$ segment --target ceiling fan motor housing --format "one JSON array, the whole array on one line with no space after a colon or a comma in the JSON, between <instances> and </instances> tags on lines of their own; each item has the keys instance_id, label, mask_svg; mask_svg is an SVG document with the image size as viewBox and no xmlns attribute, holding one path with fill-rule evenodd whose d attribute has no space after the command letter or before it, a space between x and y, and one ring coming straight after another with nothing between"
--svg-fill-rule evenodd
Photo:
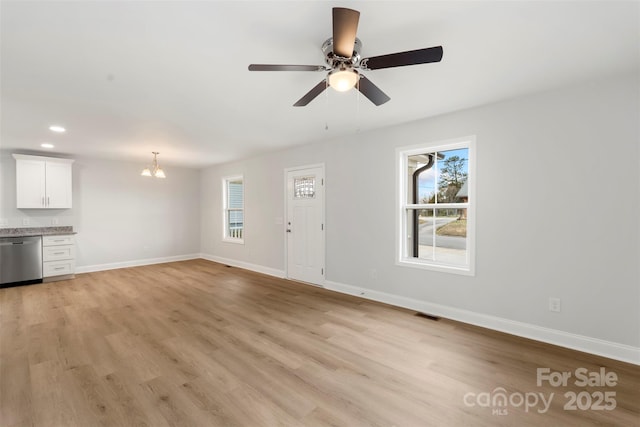
<instances>
[{"instance_id":1,"label":"ceiling fan motor housing","mask_svg":"<svg viewBox=\"0 0 640 427\"><path fill-rule=\"evenodd\" d=\"M360 54L362 46L362 42L357 37L355 40L353 52L351 58L346 58L335 54L333 48L334 47L333 38L329 38L322 44L322 51L325 57L325 61L330 68L333 69L339 68L343 64L349 68L357 66L361 58Z\"/></svg>"}]
</instances>

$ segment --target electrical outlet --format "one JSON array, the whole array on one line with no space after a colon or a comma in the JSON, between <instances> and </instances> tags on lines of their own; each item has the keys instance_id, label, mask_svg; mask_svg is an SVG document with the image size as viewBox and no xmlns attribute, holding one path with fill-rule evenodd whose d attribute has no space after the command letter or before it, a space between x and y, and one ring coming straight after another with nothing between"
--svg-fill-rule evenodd
<instances>
[{"instance_id":1,"label":"electrical outlet","mask_svg":"<svg viewBox=\"0 0 640 427\"><path fill-rule=\"evenodd\" d=\"M59 223L59 222L58 218L52 218L51 221L51 225L58 225Z\"/></svg>"},{"instance_id":2,"label":"electrical outlet","mask_svg":"<svg viewBox=\"0 0 640 427\"><path fill-rule=\"evenodd\" d=\"M0 226L6 227L7 225L8 227L8 219L3 218L1 219L0 220Z\"/></svg>"},{"instance_id":3,"label":"electrical outlet","mask_svg":"<svg viewBox=\"0 0 640 427\"><path fill-rule=\"evenodd\" d=\"M28 218L23 218L22 220L22 224L23 226L27 226L30 225L30 219Z\"/></svg>"},{"instance_id":4,"label":"electrical outlet","mask_svg":"<svg viewBox=\"0 0 640 427\"><path fill-rule=\"evenodd\" d=\"M549 311L554 312L561 312L561 299L559 298L550 297L548 303L548 307Z\"/></svg>"},{"instance_id":5,"label":"electrical outlet","mask_svg":"<svg viewBox=\"0 0 640 427\"><path fill-rule=\"evenodd\" d=\"M371 279L375 280L376 278L377 280L378 274L376 269L372 269L370 273L370 275Z\"/></svg>"}]
</instances>

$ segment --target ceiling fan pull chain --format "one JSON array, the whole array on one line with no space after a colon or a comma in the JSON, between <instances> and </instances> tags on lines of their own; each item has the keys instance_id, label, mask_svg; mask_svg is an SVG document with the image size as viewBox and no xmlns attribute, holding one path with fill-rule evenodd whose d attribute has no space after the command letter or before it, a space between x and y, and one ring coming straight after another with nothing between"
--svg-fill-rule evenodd
<instances>
[{"instance_id":1,"label":"ceiling fan pull chain","mask_svg":"<svg viewBox=\"0 0 640 427\"><path fill-rule=\"evenodd\" d=\"M360 117L360 80L358 77L358 80L356 84L357 85L356 96L357 96L356 103L356 125L357 123L356 129L356 133L360 133L360 126L361 122Z\"/></svg>"}]
</instances>

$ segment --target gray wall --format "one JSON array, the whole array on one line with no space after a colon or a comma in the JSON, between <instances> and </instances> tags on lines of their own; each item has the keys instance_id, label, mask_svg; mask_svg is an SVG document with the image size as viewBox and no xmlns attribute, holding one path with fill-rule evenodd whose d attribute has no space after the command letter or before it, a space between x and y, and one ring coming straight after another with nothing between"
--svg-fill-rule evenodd
<instances>
[{"instance_id":1,"label":"gray wall","mask_svg":"<svg viewBox=\"0 0 640 427\"><path fill-rule=\"evenodd\" d=\"M639 81L636 75L623 75L610 79L539 94L372 132L354 134L346 137L205 169L202 173L202 252L214 258L228 259L276 271L284 269L284 231L275 218L284 217L283 168L322 162L326 164L326 278L331 284L343 284L466 312L506 319L516 325L525 324L578 335L634 347L640 347L639 203L640 199L639 149ZM396 214L395 147L466 136L477 135L477 219L476 276L468 277L395 266L395 218ZM221 242L221 177L241 173L245 177L246 211L245 245L235 245ZM562 313L548 312L548 297L562 298ZM377 277L372 279L371 270L377 269Z\"/></svg>"},{"instance_id":2,"label":"gray wall","mask_svg":"<svg viewBox=\"0 0 640 427\"><path fill-rule=\"evenodd\" d=\"M73 209L63 210L16 209L15 186L15 161L9 152L1 151L0 156L0 218L8 220L8 227L23 227L22 220L28 218L31 226L51 226L54 219L61 225L71 225L78 233L76 237L77 258L76 262L78 270L108 267L113 264L120 265L134 264L146 260L196 254L200 253L200 183L198 170L163 166L169 178L164 180L139 176L142 164L114 161L78 158L73 165Z\"/></svg>"}]
</instances>

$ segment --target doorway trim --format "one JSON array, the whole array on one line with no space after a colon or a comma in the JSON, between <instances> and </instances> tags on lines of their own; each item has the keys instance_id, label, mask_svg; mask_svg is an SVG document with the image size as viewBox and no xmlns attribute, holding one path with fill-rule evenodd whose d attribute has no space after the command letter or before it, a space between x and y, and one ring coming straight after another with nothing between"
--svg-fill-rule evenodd
<instances>
[{"instance_id":1,"label":"doorway trim","mask_svg":"<svg viewBox=\"0 0 640 427\"><path fill-rule=\"evenodd\" d=\"M323 196L321 210L321 215L323 227L323 232L321 237L322 247L321 251L323 268L321 283L298 282L321 287L324 287L326 279L326 236L326 175L325 162L321 163L309 164L285 168L283 175L284 194L283 201L284 207L283 226L282 230L284 241L284 274L286 279L291 280L296 280L289 277L288 242L287 230L288 204L288 176L290 172L315 168L321 168L323 177Z\"/></svg>"}]
</instances>

